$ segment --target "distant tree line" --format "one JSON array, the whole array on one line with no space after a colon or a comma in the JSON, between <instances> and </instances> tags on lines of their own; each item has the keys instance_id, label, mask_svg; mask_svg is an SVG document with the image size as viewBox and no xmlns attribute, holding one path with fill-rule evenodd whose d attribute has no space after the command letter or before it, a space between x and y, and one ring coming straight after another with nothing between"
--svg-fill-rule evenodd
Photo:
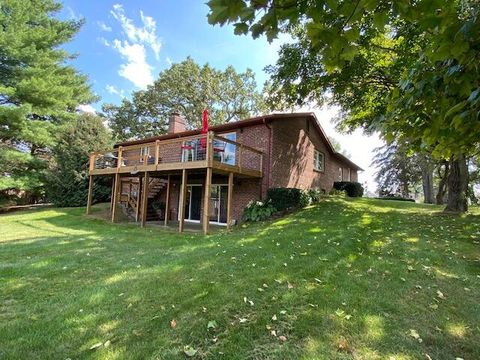
<instances>
[{"instance_id":1,"label":"distant tree line","mask_svg":"<svg viewBox=\"0 0 480 360\"><path fill-rule=\"evenodd\" d=\"M441 205L445 205L448 197L448 178L450 174L450 163L445 160L437 160L430 154L412 151L409 145L404 143L400 144L395 141L391 143L375 149L376 154L372 163L377 169L376 181L378 184L378 191L380 196L390 197L391 196L398 196L406 198L415 198L421 193L425 203ZM478 195L475 190L475 186L480 185L479 168L480 163L479 155L472 156L467 159L467 164L469 184L467 191L467 198L470 203L475 204L479 203Z\"/></svg>"}]
</instances>

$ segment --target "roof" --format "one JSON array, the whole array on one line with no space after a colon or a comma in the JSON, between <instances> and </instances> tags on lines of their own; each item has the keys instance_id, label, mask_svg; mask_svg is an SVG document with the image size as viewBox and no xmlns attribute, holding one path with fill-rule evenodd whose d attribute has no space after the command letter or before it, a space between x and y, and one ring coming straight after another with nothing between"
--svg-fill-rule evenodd
<instances>
[{"instance_id":1,"label":"roof","mask_svg":"<svg viewBox=\"0 0 480 360\"><path fill-rule=\"evenodd\" d=\"M353 169L363 171L363 169L342 154L336 151L327 136L320 124L316 116L313 112L298 112L294 113L276 113L254 117L242 120L212 126L208 129L215 132L222 132L256 125L264 123L269 123L278 120L285 120L303 118L307 118L311 119L319 133L320 133L332 154L339 159L348 164ZM152 142L159 140L165 140L201 134L201 129L195 129L177 133L166 134L147 138L119 143L114 146L126 146Z\"/></svg>"}]
</instances>

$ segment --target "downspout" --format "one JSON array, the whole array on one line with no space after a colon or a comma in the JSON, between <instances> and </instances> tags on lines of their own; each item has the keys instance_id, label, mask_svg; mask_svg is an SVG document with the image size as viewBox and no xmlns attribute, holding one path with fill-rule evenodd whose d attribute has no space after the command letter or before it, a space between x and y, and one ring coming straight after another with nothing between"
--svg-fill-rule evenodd
<instances>
[{"instance_id":1,"label":"downspout","mask_svg":"<svg viewBox=\"0 0 480 360\"><path fill-rule=\"evenodd\" d=\"M268 140L268 165L266 177L266 189L268 190L270 187L270 181L271 163L271 159L272 139L273 136L272 127L268 125L266 120L267 119L263 118L263 122L266 127L267 127L269 131ZM260 195L263 195L263 191L262 194ZM263 198L263 196L260 197Z\"/></svg>"}]
</instances>

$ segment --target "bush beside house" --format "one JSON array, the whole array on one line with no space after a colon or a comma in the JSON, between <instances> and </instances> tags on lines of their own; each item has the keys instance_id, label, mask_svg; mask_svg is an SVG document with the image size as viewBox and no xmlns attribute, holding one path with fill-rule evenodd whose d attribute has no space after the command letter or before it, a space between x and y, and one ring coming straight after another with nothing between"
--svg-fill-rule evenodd
<instances>
[{"instance_id":1,"label":"bush beside house","mask_svg":"<svg viewBox=\"0 0 480 360\"><path fill-rule=\"evenodd\" d=\"M345 181L341 181L337 182L334 182L333 188L337 190L344 191L346 192L347 196L352 197L362 197L364 192L364 190L361 184L357 182Z\"/></svg>"},{"instance_id":2,"label":"bush beside house","mask_svg":"<svg viewBox=\"0 0 480 360\"><path fill-rule=\"evenodd\" d=\"M313 203L319 202L323 194L320 190L316 189L305 190L296 188L270 188L267 192L267 199L263 203L262 201L250 202L244 210L243 217L243 221L261 221L269 218L276 213L304 207ZM340 189L334 188L331 193L336 194L345 194L351 197L361 197L363 194L363 187L357 182L335 182Z\"/></svg>"}]
</instances>

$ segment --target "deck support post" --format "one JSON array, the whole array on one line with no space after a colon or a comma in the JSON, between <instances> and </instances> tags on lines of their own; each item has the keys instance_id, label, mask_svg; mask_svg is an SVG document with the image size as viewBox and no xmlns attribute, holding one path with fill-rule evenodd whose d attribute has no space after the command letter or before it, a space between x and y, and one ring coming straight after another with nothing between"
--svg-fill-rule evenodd
<instances>
[{"instance_id":1,"label":"deck support post","mask_svg":"<svg viewBox=\"0 0 480 360\"><path fill-rule=\"evenodd\" d=\"M144 175L143 185L142 200L141 225L143 227L145 227L146 223L147 212L149 187L149 173L146 171Z\"/></svg>"},{"instance_id":2,"label":"deck support post","mask_svg":"<svg viewBox=\"0 0 480 360\"><path fill-rule=\"evenodd\" d=\"M86 213L87 215L91 214L92 197L93 193L93 177L91 174L89 177L89 184L87 200L87 204Z\"/></svg>"},{"instance_id":3,"label":"deck support post","mask_svg":"<svg viewBox=\"0 0 480 360\"><path fill-rule=\"evenodd\" d=\"M168 175L167 179L166 196L165 207L165 211L164 218L165 216L164 222L164 226L167 226L168 224L168 215L169 209L170 203L169 205L170 199L170 189L171 177L172 176Z\"/></svg>"},{"instance_id":4,"label":"deck support post","mask_svg":"<svg viewBox=\"0 0 480 360\"><path fill-rule=\"evenodd\" d=\"M115 175L112 178L112 189L111 193L110 210L110 214L112 214L114 201L115 187L116 186L115 179L116 178Z\"/></svg>"},{"instance_id":5,"label":"deck support post","mask_svg":"<svg viewBox=\"0 0 480 360\"><path fill-rule=\"evenodd\" d=\"M120 191L121 183L120 178L120 174L118 173L115 174L114 188L113 197L112 212L111 221L114 222L116 221L116 211L118 199L118 196Z\"/></svg>"},{"instance_id":6,"label":"deck support post","mask_svg":"<svg viewBox=\"0 0 480 360\"><path fill-rule=\"evenodd\" d=\"M209 228L209 211L211 196L212 174L212 169L211 167L207 167L206 177L205 182L204 197L203 206L202 223L203 233L207 235Z\"/></svg>"},{"instance_id":7,"label":"deck support post","mask_svg":"<svg viewBox=\"0 0 480 360\"><path fill-rule=\"evenodd\" d=\"M135 218L135 222L137 222L139 221L140 209L142 203L141 199L142 189L142 179L140 175L138 178L138 184L136 200Z\"/></svg>"},{"instance_id":8,"label":"deck support post","mask_svg":"<svg viewBox=\"0 0 480 360\"><path fill-rule=\"evenodd\" d=\"M185 206L186 197L187 181L187 173L186 169L182 169L182 181L180 191L179 213L179 232L183 232L184 228Z\"/></svg>"},{"instance_id":9,"label":"deck support post","mask_svg":"<svg viewBox=\"0 0 480 360\"><path fill-rule=\"evenodd\" d=\"M227 229L230 229L232 224L232 208L233 188L233 173L231 172L229 173L228 182L227 202Z\"/></svg>"}]
</instances>

